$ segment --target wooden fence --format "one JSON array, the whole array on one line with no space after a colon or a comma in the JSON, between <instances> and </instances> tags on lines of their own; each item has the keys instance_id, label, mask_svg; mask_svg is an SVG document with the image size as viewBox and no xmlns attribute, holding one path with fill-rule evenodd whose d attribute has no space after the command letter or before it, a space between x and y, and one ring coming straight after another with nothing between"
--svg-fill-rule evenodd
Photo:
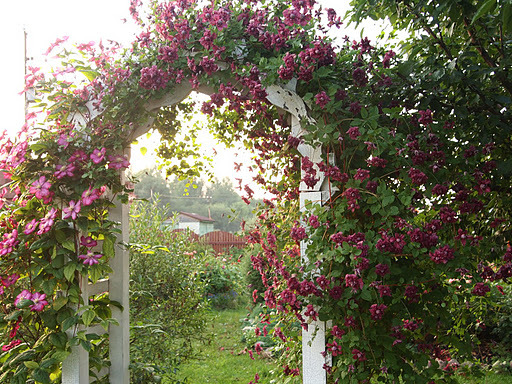
<instances>
[{"instance_id":1,"label":"wooden fence","mask_svg":"<svg viewBox=\"0 0 512 384\"><path fill-rule=\"evenodd\" d=\"M232 248L244 248L247 244L246 240L243 237L237 236L229 232L222 231L218 231L210 232L202 236L199 236L195 233L189 230L181 229L176 229L172 232L188 232L189 237L189 241L194 242L200 242L208 245L212 247L216 253L228 252Z\"/></svg>"},{"instance_id":2,"label":"wooden fence","mask_svg":"<svg viewBox=\"0 0 512 384\"><path fill-rule=\"evenodd\" d=\"M222 231L213 231L215 232L210 232L200 237L200 241L202 241L211 246L218 253L225 252L232 248L244 248L247 243L245 239L228 232Z\"/></svg>"}]
</instances>

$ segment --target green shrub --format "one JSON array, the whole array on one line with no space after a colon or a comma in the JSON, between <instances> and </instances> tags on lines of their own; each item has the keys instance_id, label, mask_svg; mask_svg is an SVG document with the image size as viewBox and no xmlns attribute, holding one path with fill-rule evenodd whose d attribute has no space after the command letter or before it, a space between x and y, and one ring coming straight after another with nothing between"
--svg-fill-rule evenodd
<instances>
[{"instance_id":1,"label":"green shrub","mask_svg":"<svg viewBox=\"0 0 512 384\"><path fill-rule=\"evenodd\" d=\"M244 302L244 287L240 259L230 254L221 254L215 255L209 252L198 253L197 257L202 261L202 268L199 276L205 285L205 294L211 306L218 309L235 308Z\"/></svg>"},{"instance_id":2,"label":"green shrub","mask_svg":"<svg viewBox=\"0 0 512 384\"><path fill-rule=\"evenodd\" d=\"M131 232L130 245L131 249L130 274L130 314L132 319L131 340L132 370L133 374L132 383L160 382L163 378L172 383L178 383L175 374L181 363L194 357L196 352L193 346L195 341L204 339L206 325L208 318L208 305L204 299L205 285L200 273L200 263L198 259L190 256L192 252L186 234L179 234L163 229L162 223L167 217L167 211L158 209L156 200L151 202L138 202L132 205L130 226Z\"/></svg>"}]
</instances>

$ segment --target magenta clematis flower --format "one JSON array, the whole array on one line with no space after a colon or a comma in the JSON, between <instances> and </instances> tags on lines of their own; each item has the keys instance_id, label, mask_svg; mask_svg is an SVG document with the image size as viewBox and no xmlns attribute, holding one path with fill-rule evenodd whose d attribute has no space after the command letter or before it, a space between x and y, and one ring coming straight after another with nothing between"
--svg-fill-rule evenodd
<instances>
[{"instance_id":1,"label":"magenta clematis flower","mask_svg":"<svg viewBox=\"0 0 512 384\"><path fill-rule=\"evenodd\" d=\"M79 213L81 209L81 205L80 201L76 202L73 200L71 200L68 207L64 208L63 209L63 217L64 219L71 218L72 220L76 220Z\"/></svg>"},{"instance_id":2,"label":"magenta clematis flower","mask_svg":"<svg viewBox=\"0 0 512 384\"><path fill-rule=\"evenodd\" d=\"M20 276L17 274L12 274L6 278L2 278L2 284L6 287L8 287L16 283L18 280Z\"/></svg>"},{"instance_id":3,"label":"magenta clematis flower","mask_svg":"<svg viewBox=\"0 0 512 384\"><path fill-rule=\"evenodd\" d=\"M53 225L56 217L57 212L57 208L51 208L51 210L41 219L38 232L36 233L40 235L45 233L49 231Z\"/></svg>"},{"instance_id":4,"label":"magenta clematis flower","mask_svg":"<svg viewBox=\"0 0 512 384\"><path fill-rule=\"evenodd\" d=\"M78 258L82 259L84 264L91 266L94 264L98 264L99 261L98 260L104 255L100 254L94 254L93 251L89 250L88 249L87 254L83 255L79 255Z\"/></svg>"},{"instance_id":5,"label":"magenta clematis flower","mask_svg":"<svg viewBox=\"0 0 512 384\"><path fill-rule=\"evenodd\" d=\"M9 253L12 252L12 251L15 246L19 244L19 242L17 239L18 235L18 231L15 229L10 233L8 233L4 234L2 243L1 241L0 244L0 255L4 255Z\"/></svg>"},{"instance_id":6,"label":"magenta clematis flower","mask_svg":"<svg viewBox=\"0 0 512 384\"><path fill-rule=\"evenodd\" d=\"M76 168L73 164L68 164L66 165L57 165L56 168L56 172L54 172L54 176L58 179L61 179L67 176L70 177L74 176L73 172L77 169Z\"/></svg>"},{"instance_id":7,"label":"magenta clematis flower","mask_svg":"<svg viewBox=\"0 0 512 384\"><path fill-rule=\"evenodd\" d=\"M316 103L318 105L323 109L331 100L329 96L327 95L325 91L322 91L315 95Z\"/></svg>"},{"instance_id":8,"label":"magenta clematis flower","mask_svg":"<svg viewBox=\"0 0 512 384\"><path fill-rule=\"evenodd\" d=\"M39 223L35 220L37 219L34 219L28 223L27 224L25 227L24 232L25 235L28 235L35 231Z\"/></svg>"},{"instance_id":9,"label":"magenta clematis flower","mask_svg":"<svg viewBox=\"0 0 512 384\"><path fill-rule=\"evenodd\" d=\"M95 241L92 237L88 236L87 237L83 236L81 236L80 240L80 244L83 246L90 247L88 248L94 247L97 245L97 241Z\"/></svg>"},{"instance_id":10,"label":"magenta clematis flower","mask_svg":"<svg viewBox=\"0 0 512 384\"><path fill-rule=\"evenodd\" d=\"M69 137L69 136L65 134L61 134L58 139L57 144L64 147L64 149L68 147L69 143L68 141Z\"/></svg>"},{"instance_id":11,"label":"magenta clematis flower","mask_svg":"<svg viewBox=\"0 0 512 384\"><path fill-rule=\"evenodd\" d=\"M101 150L95 149L94 148L92 155L91 153L90 158L93 162L93 163L97 164L101 163L104 159L105 158L106 148L102 148Z\"/></svg>"},{"instance_id":12,"label":"magenta clematis flower","mask_svg":"<svg viewBox=\"0 0 512 384\"><path fill-rule=\"evenodd\" d=\"M101 196L102 192L98 189L92 189L91 185L89 188L82 193L82 197L81 200L83 205L86 206L90 205Z\"/></svg>"},{"instance_id":13,"label":"magenta clematis flower","mask_svg":"<svg viewBox=\"0 0 512 384\"><path fill-rule=\"evenodd\" d=\"M33 294L32 295L31 299L34 304L30 305L29 308L33 311L37 312L41 312L46 305L48 305L48 302L44 299L46 298L46 294L42 294L37 292Z\"/></svg>"},{"instance_id":14,"label":"magenta clematis flower","mask_svg":"<svg viewBox=\"0 0 512 384\"><path fill-rule=\"evenodd\" d=\"M39 178L39 179L32 183L32 185L29 190L29 193L33 194L39 199L44 199L50 197L50 193L51 183L47 181L45 176L44 175Z\"/></svg>"},{"instance_id":15,"label":"magenta clematis flower","mask_svg":"<svg viewBox=\"0 0 512 384\"><path fill-rule=\"evenodd\" d=\"M2 351L4 352L8 351L12 349L18 345L21 344L21 340L17 339L13 340L8 344L2 346Z\"/></svg>"},{"instance_id":16,"label":"magenta clematis flower","mask_svg":"<svg viewBox=\"0 0 512 384\"><path fill-rule=\"evenodd\" d=\"M23 300L31 300L32 298L32 294L27 290L23 290L16 298L14 302L15 307L16 306Z\"/></svg>"},{"instance_id":17,"label":"magenta clematis flower","mask_svg":"<svg viewBox=\"0 0 512 384\"><path fill-rule=\"evenodd\" d=\"M110 168L118 170L129 167L130 164L126 155L116 155L114 156L108 156L109 162L108 168Z\"/></svg>"}]
</instances>

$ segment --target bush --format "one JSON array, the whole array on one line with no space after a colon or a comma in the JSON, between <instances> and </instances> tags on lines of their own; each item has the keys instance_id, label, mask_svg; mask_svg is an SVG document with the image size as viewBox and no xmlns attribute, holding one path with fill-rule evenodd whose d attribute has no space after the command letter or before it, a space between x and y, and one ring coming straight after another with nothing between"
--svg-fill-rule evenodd
<instances>
[{"instance_id":1,"label":"bush","mask_svg":"<svg viewBox=\"0 0 512 384\"><path fill-rule=\"evenodd\" d=\"M202 261L200 276L205 285L205 293L208 300L212 307L219 309L234 308L238 307L243 301L244 290L240 259L229 254L222 254L214 255L210 252L206 251L198 254L197 258Z\"/></svg>"},{"instance_id":2,"label":"bush","mask_svg":"<svg viewBox=\"0 0 512 384\"><path fill-rule=\"evenodd\" d=\"M166 219L168 210L161 210L157 208L158 201L133 203L130 222L131 236L130 314L132 318L131 337L132 370L133 374L132 382L137 383L160 382L164 377L172 383L178 383L174 376L181 363L194 357L196 352L193 346L194 341L204 340L206 323L208 318L208 305L204 299L205 285L198 270L200 266L197 258L191 257L191 245L187 240L187 234L178 234L163 230L162 222Z\"/></svg>"}]
</instances>

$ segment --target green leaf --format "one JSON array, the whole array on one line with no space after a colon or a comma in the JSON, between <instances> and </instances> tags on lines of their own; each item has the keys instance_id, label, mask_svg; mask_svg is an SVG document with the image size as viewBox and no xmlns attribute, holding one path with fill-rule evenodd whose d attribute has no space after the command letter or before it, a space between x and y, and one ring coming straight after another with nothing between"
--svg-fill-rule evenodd
<instances>
[{"instance_id":1,"label":"green leaf","mask_svg":"<svg viewBox=\"0 0 512 384\"><path fill-rule=\"evenodd\" d=\"M22 313L24 311L20 310L16 310L12 312L7 316L5 316L4 320L11 321L17 319Z\"/></svg>"},{"instance_id":2,"label":"green leaf","mask_svg":"<svg viewBox=\"0 0 512 384\"><path fill-rule=\"evenodd\" d=\"M53 308L57 311L61 309L62 307L68 303L69 298L66 296L61 296L54 300L53 304Z\"/></svg>"},{"instance_id":3,"label":"green leaf","mask_svg":"<svg viewBox=\"0 0 512 384\"><path fill-rule=\"evenodd\" d=\"M89 270L89 275L93 283L95 283L101 278L102 274L102 266L95 264L96 265L92 265Z\"/></svg>"},{"instance_id":4,"label":"green leaf","mask_svg":"<svg viewBox=\"0 0 512 384\"><path fill-rule=\"evenodd\" d=\"M85 326L89 326L92 322L96 316L96 313L92 310L88 310L82 313L82 320Z\"/></svg>"},{"instance_id":5,"label":"green leaf","mask_svg":"<svg viewBox=\"0 0 512 384\"><path fill-rule=\"evenodd\" d=\"M147 148L146 147L142 147L141 146L140 151L143 156L145 156L147 152Z\"/></svg>"},{"instance_id":6,"label":"green leaf","mask_svg":"<svg viewBox=\"0 0 512 384\"><path fill-rule=\"evenodd\" d=\"M37 362L33 361L25 361L24 364L27 368L31 369L35 369L39 368L39 364Z\"/></svg>"},{"instance_id":7,"label":"green leaf","mask_svg":"<svg viewBox=\"0 0 512 384\"><path fill-rule=\"evenodd\" d=\"M70 352L62 350L63 351L56 351L52 356L52 358L60 362L62 362L69 356Z\"/></svg>"},{"instance_id":8,"label":"green leaf","mask_svg":"<svg viewBox=\"0 0 512 384\"><path fill-rule=\"evenodd\" d=\"M76 222L80 230L85 233L88 233L88 225L89 221L87 217L84 217L82 216L78 218Z\"/></svg>"},{"instance_id":9,"label":"green leaf","mask_svg":"<svg viewBox=\"0 0 512 384\"><path fill-rule=\"evenodd\" d=\"M51 380L48 372L44 370L40 369L36 369L33 374L32 377L37 381L43 384L51 384Z\"/></svg>"},{"instance_id":10,"label":"green leaf","mask_svg":"<svg viewBox=\"0 0 512 384\"><path fill-rule=\"evenodd\" d=\"M477 11L473 17L471 22L472 24L477 20L486 14L490 13L491 9L495 8L496 4L496 0L486 0Z\"/></svg>"},{"instance_id":11,"label":"green leaf","mask_svg":"<svg viewBox=\"0 0 512 384\"><path fill-rule=\"evenodd\" d=\"M366 301L371 301L372 299L371 294L367 289L363 289L361 292L361 298Z\"/></svg>"},{"instance_id":12,"label":"green leaf","mask_svg":"<svg viewBox=\"0 0 512 384\"><path fill-rule=\"evenodd\" d=\"M89 69L82 69L80 70L79 70L88 80L93 81L99 74L99 72Z\"/></svg>"},{"instance_id":13,"label":"green leaf","mask_svg":"<svg viewBox=\"0 0 512 384\"><path fill-rule=\"evenodd\" d=\"M115 255L115 247L114 249L115 241L115 237L113 236L106 236L103 242L102 251L104 256L109 259L114 257Z\"/></svg>"},{"instance_id":14,"label":"green leaf","mask_svg":"<svg viewBox=\"0 0 512 384\"><path fill-rule=\"evenodd\" d=\"M382 207L385 207L392 203L395 199L394 195L387 195L383 197L382 202Z\"/></svg>"},{"instance_id":15,"label":"green leaf","mask_svg":"<svg viewBox=\"0 0 512 384\"><path fill-rule=\"evenodd\" d=\"M58 333L51 333L49 336L49 340L51 344L60 349L65 349L67 341L67 337L65 333L64 332L60 332Z\"/></svg>"},{"instance_id":16,"label":"green leaf","mask_svg":"<svg viewBox=\"0 0 512 384\"><path fill-rule=\"evenodd\" d=\"M67 318L62 322L62 330L65 331L73 326L77 323L77 319L76 316L72 316Z\"/></svg>"},{"instance_id":17,"label":"green leaf","mask_svg":"<svg viewBox=\"0 0 512 384\"><path fill-rule=\"evenodd\" d=\"M395 216L399 214L399 209L395 206L391 206L389 209L389 213L391 216Z\"/></svg>"},{"instance_id":18,"label":"green leaf","mask_svg":"<svg viewBox=\"0 0 512 384\"><path fill-rule=\"evenodd\" d=\"M502 15L503 31L506 33L512 32L512 3L508 2L502 5Z\"/></svg>"},{"instance_id":19,"label":"green leaf","mask_svg":"<svg viewBox=\"0 0 512 384\"><path fill-rule=\"evenodd\" d=\"M76 270L76 263L74 262L69 262L64 268L64 274L65 278L69 281L72 281Z\"/></svg>"}]
</instances>

